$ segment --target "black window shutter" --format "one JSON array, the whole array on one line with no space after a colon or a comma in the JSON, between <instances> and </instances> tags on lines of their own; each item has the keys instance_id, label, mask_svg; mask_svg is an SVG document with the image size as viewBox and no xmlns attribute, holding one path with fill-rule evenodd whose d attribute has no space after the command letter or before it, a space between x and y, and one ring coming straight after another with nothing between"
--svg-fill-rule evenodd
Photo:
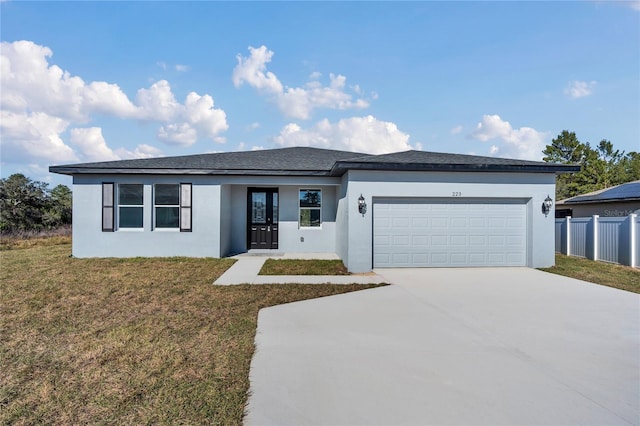
<instances>
[{"instance_id":1,"label":"black window shutter","mask_svg":"<svg viewBox=\"0 0 640 426\"><path fill-rule=\"evenodd\" d=\"M180 183L180 232L192 232L192 183Z\"/></svg>"},{"instance_id":2,"label":"black window shutter","mask_svg":"<svg viewBox=\"0 0 640 426\"><path fill-rule=\"evenodd\" d=\"M113 232L115 228L114 226L115 222L114 207L115 193L114 195L115 183L102 183L102 232Z\"/></svg>"}]
</instances>

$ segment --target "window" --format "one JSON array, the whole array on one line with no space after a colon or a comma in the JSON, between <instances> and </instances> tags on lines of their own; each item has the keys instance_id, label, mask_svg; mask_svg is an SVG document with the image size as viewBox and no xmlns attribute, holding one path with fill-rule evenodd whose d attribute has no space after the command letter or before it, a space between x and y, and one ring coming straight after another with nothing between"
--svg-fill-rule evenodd
<instances>
[{"instance_id":1,"label":"window","mask_svg":"<svg viewBox=\"0 0 640 426\"><path fill-rule=\"evenodd\" d=\"M321 190L313 189L301 189L299 195L299 227L320 227L321 223Z\"/></svg>"},{"instance_id":2,"label":"window","mask_svg":"<svg viewBox=\"0 0 640 426\"><path fill-rule=\"evenodd\" d=\"M182 232L191 232L192 228L192 184L188 183L182 183L180 184L156 184L154 194L154 206L155 228L179 229Z\"/></svg>"},{"instance_id":3,"label":"window","mask_svg":"<svg viewBox=\"0 0 640 426\"><path fill-rule=\"evenodd\" d=\"M180 228L180 185L176 184L155 184L154 200L155 220L155 228Z\"/></svg>"},{"instance_id":4,"label":"window","mask_svg":"<svg viewBox=\"0 0 640 426\"><path fill-rule=\"evenodd\" d=\"M118 184L118 228L143 228L143 184Z\"/></svg>"}]
</instances>

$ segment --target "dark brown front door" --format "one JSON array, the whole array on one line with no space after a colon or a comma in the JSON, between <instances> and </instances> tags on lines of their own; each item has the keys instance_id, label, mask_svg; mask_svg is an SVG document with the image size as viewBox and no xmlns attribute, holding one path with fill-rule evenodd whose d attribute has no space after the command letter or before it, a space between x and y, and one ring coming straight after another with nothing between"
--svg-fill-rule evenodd
<instances>
[{"instance_id":1,"label":"dark brown front door","mask_svg":"<svg viewBox=\"0 0 640 426\"><path fill-rule=\"evenodd\" d=\"M278 249L278 192L277 188L249 188L247 204L248 206L248 245L249 249Z\"/></svg>"}]
</instances>

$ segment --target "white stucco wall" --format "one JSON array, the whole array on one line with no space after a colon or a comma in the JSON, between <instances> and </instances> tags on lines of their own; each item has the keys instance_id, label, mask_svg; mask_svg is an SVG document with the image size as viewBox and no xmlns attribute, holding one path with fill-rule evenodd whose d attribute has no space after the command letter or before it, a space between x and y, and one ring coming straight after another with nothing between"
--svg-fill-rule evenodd
<instances>
[{"instance_id":1,"label":"white stucco wall","mask_svg":"<svg viewBox=\"0 0 640 426\"><path fill-rule=\"evenodd\" d=\"M180 256L203 257L220 257L220 185L203 184L202 179L186 179L181 176L105 176L101 177L81 176L74 177L73 190L73 231L72 254L77 257L129 257ZM101 220L102 202L102 182L129 183L144 184L144 208L143 229L123 229L112 232L102 232ZM179 232L179 230L153 229L153 209L152 186L158 183L179 183L192 182L192 226L195 232Z\"/></svg>"},{"instance_id":2,"label":"white stucco wall","mask_svg":"<svg viewBox=\"0 0 640 426\"><path fill-rule=\"evenodd\" d=\"M233 214L231 207L231 185L220 185L220 201L219 205L220 209L220 247L219 256L222 257L229 255L232 251L232 237L233 239L231 223Z\"/></svg>"},{"instance_id":3,"label":"white stucco wall","mask_svg":"<svg viewBox=\"0 0 640 426\"><path fill-rule=\"evenodd\" d=\"M554 218L552 213L547 216L541 213L541 206L546 196L555 194L555 175L543 173L506 173L414 172L356 171L349 171L346 177L348 181L347 197L348 225L347 256L342 256L350 272L362 272L371 271L373 264L372 254L373 240L373 201L375 197L414 197L453 198L453 192L460 193L455 199L466 198L514 198L527 200L527 267L546 267L554 264ZM361 193L366 200L369 209L365 215L358 213L357 200Z\"/></svg>"},{"instance_id":4,"label":"white stucco wall","mask_svg":"<svg viewBox=\"0 0 640 426\"><path fill-rule=\"evenodd\" d=\"M261 187L278 188L280 201L279 251L294 252L335 252L335 236L336 188L340 182L340 178L312 177L198 176L158 176L142 175L136 176L118 175L93 177L80 175L74 178L73 255L77 257L142 257L165 256L221 257L247 251L246 237L247 221L247 187ZM102 186L103 182L144 184L144 229L118 229L114 232L101 232ZM153 230L153 185L159 183L175 183L192 182L192 232L180 232L176 230ZM298 192L300 188L322 189L322 224L320 228L307 229L298 227Z\"/></svg>"},{"instance_id":5,"label":"white stucco wall","mask_svg":"<svg viewBox=\"0 0 640 426\"><path fill-rule=\"evenodd\" d=\"M104 176L75 176L74 183L73 255L79 257L189 256L198 257L218 257L245 252L247 248L247 187L279 188L279 252L337 252L351 272L366 272L372 269L373 239L373 201L375 197L428 197L443 198L452 197L452 192L460 192L463 198L515 198L527 200L527 266L544 267L554 264L554 214L545 217L539 209L545 197L555 193L555 174L412 172L350 171L341 178L318 177L226 176L128 176L124 175ZM144 229L101 232L102 182L144 183ZM192 182L193 215L193 232L180 232L176 230L153 230L153 211L152 185L156 183L175 183ZM299 189L322 189L322 226L318 228L299 228L298 221L299 208L298 199ZM357 200L362 193L369 207L364 216L357 211Z\"/></svg>"},{"instance_id":6,"label":"white stucco wall","mask_svg":"<svg viewBox=\"0 0 640 426\"><path fill-rule=\"evenodd\" d=\"M280 187L279 192L280 196L279 251L286 252L302 253L306 252L335 253L336 219L336 186L313 185L311 186L288 186ZM322 193L321 226L316 228L300 228L298 223L299 207L299 189L320 189Z\"/></svg>"},{"instance_id":7,"label":"white stucco wall","mask_svg":"<svg viewBox=\"0 0 640 426\"><path fill-rule=\"evenodd\" d=\"M337 188L336 195L337 206L336 219L336 254L342 259L345 264L348 264L348 243L349 233L348 231L349 217L348 188L348 174L345 174L342 179L340 187Z\"/></svg>"}]
</instances>

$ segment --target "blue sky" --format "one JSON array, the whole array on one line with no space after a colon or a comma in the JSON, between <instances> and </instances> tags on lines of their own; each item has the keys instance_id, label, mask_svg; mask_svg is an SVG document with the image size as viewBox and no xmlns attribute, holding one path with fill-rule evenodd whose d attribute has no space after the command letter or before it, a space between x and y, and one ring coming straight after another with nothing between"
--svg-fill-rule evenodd
<instances>
[{"instance_id":1,"label":"blue sky","mask_svg":"<svg viewBox=\"0 0 640 426\"><path fill-rule=\"evenodd\" d=\"M131 158L298 146L308 146L376 153L414 149L541 160L543 147L564 129L575 131L581 141L595 144L607 138L620 150L640 152L640 2L630 2L206 2L31 2L1 1L1 176L19 172L41 181L70 184L70 178L47 174L48 165Z\"/></svg>"}]
</instances>

